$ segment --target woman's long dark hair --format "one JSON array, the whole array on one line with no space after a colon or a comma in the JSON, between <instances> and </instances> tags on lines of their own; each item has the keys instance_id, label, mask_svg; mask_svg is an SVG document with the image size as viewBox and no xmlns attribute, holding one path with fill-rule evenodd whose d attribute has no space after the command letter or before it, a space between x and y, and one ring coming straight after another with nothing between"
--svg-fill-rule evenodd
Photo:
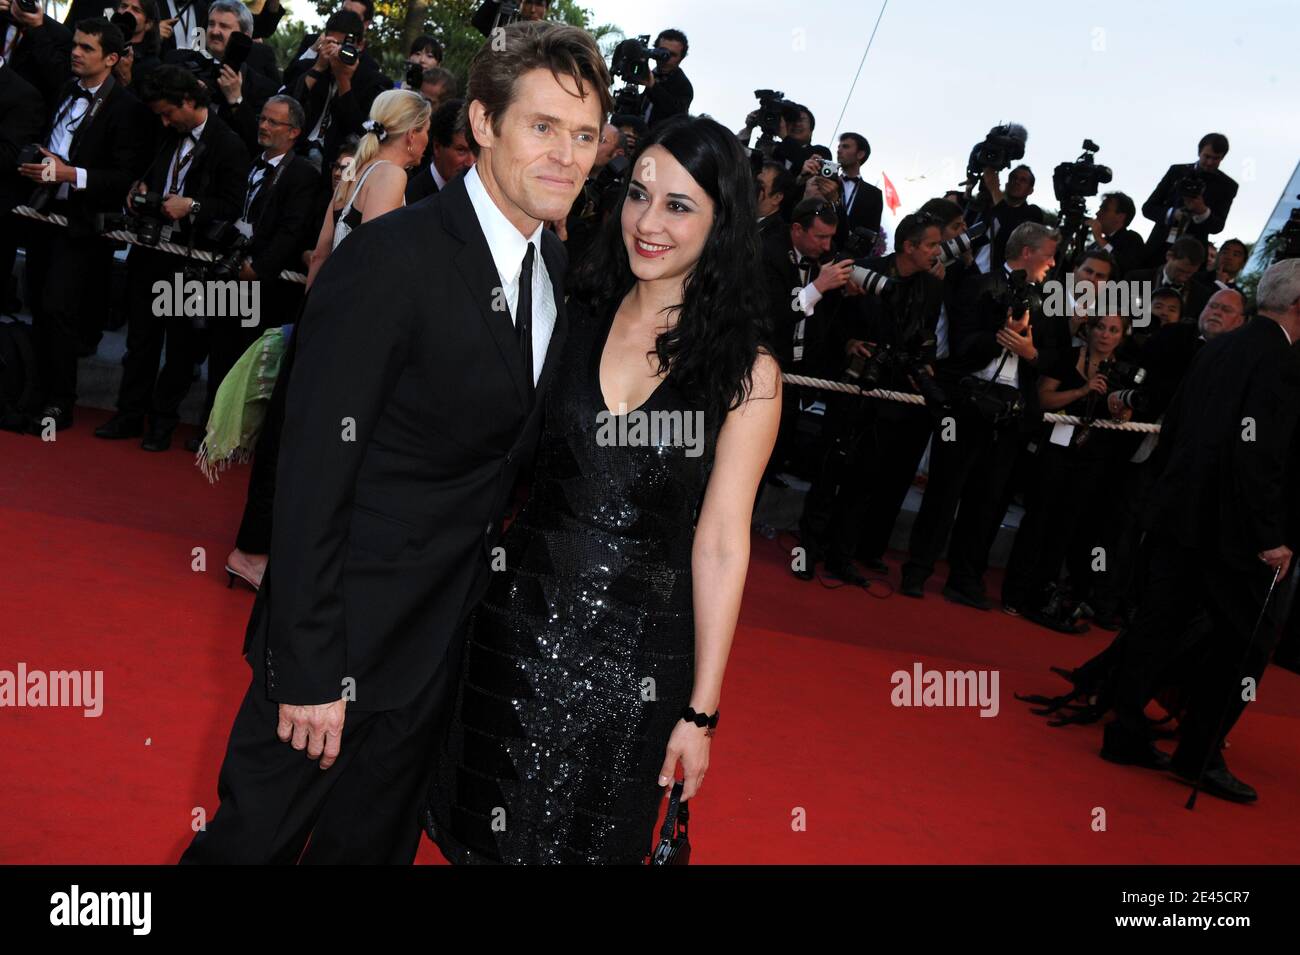
<instances>
[{"instance_id":1,"label":"woman's long dark hair","mask_svg":"<svg viewBox=\"0 0 1300 955\"><path fill-rule=\"evenodd\" d=\"M661 145L677 160L714 201L714 221L700 257L684 284L684 296L675 325L657 337L655 349L660 373L668 372L681 390L693 400L701 401L719 418L747 398L752 387L752 369L766 335L764 314L755 273L759 260L755 190L750 164L733 132L708 117L677 116L657 126L639 144L638 155L651 145ZM575 298L598 313L618 305L635 284L622 234L621 216L627 187L576 269L571 290ZM635 156L629 175L635 175Z\"/></svg>"}]
</instances>

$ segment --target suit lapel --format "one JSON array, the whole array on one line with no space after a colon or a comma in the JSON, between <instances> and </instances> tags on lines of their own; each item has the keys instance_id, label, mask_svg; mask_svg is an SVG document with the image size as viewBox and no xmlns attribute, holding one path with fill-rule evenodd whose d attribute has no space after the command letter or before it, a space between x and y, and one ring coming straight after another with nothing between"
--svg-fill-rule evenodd
<instances>
[{"instance_id":1,"label":"suit lapel","mask_svg":"<svg viewBox=\"0 0 1300 955\"><path fill-rule=\"evenodd\" d=\"M568 323L564 298L564 280L565 264L558 242L547 242L547 235L544 230L539 239L545 264L547 268L554 295L556 310L555 322L546 351L546 355L536 389L536 393L539 397L543 395L551 380L560 361L560 356L567 334ZM534 403L539 406L543 403L539 400Z\"/></svg>"},{"instance_id":2,"label":"suit lapel","mask_svg":"<svg viewBox=\"0 0 1300 955\"><path fill-rule=\"evenodd\" d=\"M452 259L471 294L481 318L494 341L515 385L517 395L524 408L528 408L529 402L522 357L511 315L505 306L504 295L500 290L501 280L461 177L447 185L439 200L445 228L464 244Z\"/></svg>"}]
</instances>

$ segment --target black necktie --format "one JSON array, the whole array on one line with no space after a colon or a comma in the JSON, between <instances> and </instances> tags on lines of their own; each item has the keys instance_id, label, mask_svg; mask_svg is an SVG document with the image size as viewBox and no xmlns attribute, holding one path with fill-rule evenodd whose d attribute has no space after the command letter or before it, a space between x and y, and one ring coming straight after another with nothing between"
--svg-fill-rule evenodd
<instances>
[{"instance_id":1,"label":"black necktie","mask_svg":"<svg viewBox=\"0 0 1300 955\"><path fill-rule=\"evenodd\" d=\"M528 390L531 395L534 386L532 336L531 329L532 285L534 254L534 245L529 241L523 260L519 281L519 287L516 311L516 329L519 339Z\"/></svg>"}]
</instances>

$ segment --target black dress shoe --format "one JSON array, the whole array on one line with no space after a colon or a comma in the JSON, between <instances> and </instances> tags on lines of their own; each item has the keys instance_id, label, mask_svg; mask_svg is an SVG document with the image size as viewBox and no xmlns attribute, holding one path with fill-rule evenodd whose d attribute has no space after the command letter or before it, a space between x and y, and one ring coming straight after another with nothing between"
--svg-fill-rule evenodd
<instances>
[{"instance_id":1,"label":"black dress shoe","mask_svg":"<svg viewBox=\"0 0 1300 955\"><path fill-rule=\"evenodd\" d=\"M902 580L898 591L901 595L916 599L922 599L924 595L923 591L924 587L924 579L904 576Z\"/></svg>"},{"instance_id":2,"label":"black dress shoe","mask_svg":"<svg viewBox=\"0 0 1300 955\"><path fill-rule=\"evenodd\" d=\"M148 433L140 445L143 450L154 452L166 452L170 447L174 428L170 426L151 424Z\"/></svg>"},{"instance_id":3,"label":"black dress shoe","mask_svg":"<svg viewBox=\"0 0 1300 955\"><path fill-rule=\"evenodd\" d=\"M827 575L849 584L861 587L869 586L869 581L855 569L851 561L828 561L825 566Z\"/></svg>"},{"instance_id":4,"label":"black dress shoe","mask_svg":"<svg viewBox=\"0 0 1300 955\"><path fill-rule=\"evenodd\" d=\"M137 415L117 413L94 431L94 437L113 440L136 437L142 435L144 431L144 423L143 418Z\"/></svg>"},{"instance_id":5,"label":"black dress shoe","mask_svg":"<svg viewBox=\"0 0 1300 955\"><path fill-rule=\"evenodd\" d=\"M942 593L945 598L952 602L971 607L978 610L987 611L991 606L988 600L983 595L962 589L949 584L943 588Z\"/></svg>"},{"instance_id":6,"label":"black dress shoe","mask_svg":"<svg viewBox=\"0 0 1300 955\"><path fill-rule=\"evenodd\" d=\"M29 419L29 431L33 434L42 434L49 420L53 420L56 432L72 427L73 417L71 408L60 405L48 405Z\"/></svg>"},{"instance_id":7,"label":"black dress shoe","mask_svg":"<svg viewBox=\"0 0 1300 955\"><path fill-rule=\"evenodd\" d=\"M862 564L869 572L880 574L888 574L889 570L888 566L883 559L877 557L860 560Z\"/></svg>"},{"instance_id":8,"label":"black dress shoe","mask_svg":"<svg viewBox=\"0 0 1300 955\"><path fill-rule=\"evenodd\" d=\"M1214 761L1201 777L1200 786L1201 791L1226 800L1241 803L1255 802L1258 798L1257 790L1234 776L1220 758L1215 765ZM1175 776L1190 784L1195 784L1200 768L1191 769L1180 763L1172 762L1169 767Z\"/></svg>"},{"instance_id":9,"label":"black dress shoe","mask_svg":"<svg viewBox=\"0 0 1300 955\"><path fill-rule=\"evenodd\" d=\"M1132 734L1116 723L1111 723L1104 728L1103 744L1100 754L1103 759L1122 765L1132 765L1154 769L1170 769L1170 758L1148 740L1135 738Z\"/></svg>"}]
</instances>

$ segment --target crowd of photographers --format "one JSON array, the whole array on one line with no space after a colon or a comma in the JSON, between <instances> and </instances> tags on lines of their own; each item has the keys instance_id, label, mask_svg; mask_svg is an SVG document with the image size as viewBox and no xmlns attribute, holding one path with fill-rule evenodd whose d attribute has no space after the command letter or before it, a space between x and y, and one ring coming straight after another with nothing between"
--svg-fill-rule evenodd
<instances>
[{"instance_id":1,"label":"crowd of photographers","mask_svg":"<svg viewBox=\"0 0 1300 955\"><path fill-rule=\"evenodd\" d=\"M1134 605L1143 502L1158 472L1154 435L1093 426L1100 419L1157 422L1200 346L1246 321L1248 304L1237 284L1248 250L1238 239L1210 244L1224 228L1238 186L1220 167L1229 143L1217 132L1202 137L1195 162L1174 163L1140 208L1154 225L1145 239L1135 230L1139 207L1123 192L1104 193L1093 217L1084 206L1112 178L1087 140L1080 158L1055 167L1051 182L1061 213L1054 227L1032 201L1037 177L1022 161L1027 133L1019 126L997 127L971 151L966 186L926 202L896 223L889 252L881 222L886 197L863 176L872 151L865 135L843 132L832 149L815 144L815 116L776 90L761 90L737 137L751 150L773 347L785 371L919 396L912 404L790 386L768 484L789 472L812 480L799 527L807 559L794 572L863 584L863 570L880 573L896 521L928 449L928 473L899 591L916 599L946 548L946 598L979 609L992 607L985 583L990 551L1013 498L1025 506L1000 597L1001 609L1071 633L1091 622L1117 630ZM25 409L31 429L71 427L79 357L93 353L103 329L117 243L105 231L132 232L124 295L127 344L116 414L95 433L105 439L140 438L145 450L166 451L201 361L208 360L208 407L227 370L266 328L294 321L305 287L281 273L307 272L336 188L379 94L393 87L416 90L432 103L427 150L408 171L407 202L430 196L471 164L455 77L440 66L442 47L427 35L413 43L401 79L388 78L366 48L374 0L347 0L281 65L267 44L284 12L277 0L246 6L238 0L120 0L108 19L100 0L75 0L62 24L44 14L40 0L0 0L0 214L22 205L66 217L66 227L8 214L0 245L0 275L11 275L17 247L24 249L39 391ZM690 110L694 91L680 65L689 52L686 35L672 29L619 44L610 69L620 83L594 166L567 221L553 223L575 261L618 199L640 136L656 122ZM213 314L159 315L157 288L191 278L258 281L263 295L256 325ZM547 3L488 1L473 19L485 36L506 17L543 18ZM1078 415L1081 424L1043 425L1044 410ZM214 253L211 263L190 258L193 248ZM1128 296L1099 294L1115 282Z\"/></svg>"}]
</instances>

